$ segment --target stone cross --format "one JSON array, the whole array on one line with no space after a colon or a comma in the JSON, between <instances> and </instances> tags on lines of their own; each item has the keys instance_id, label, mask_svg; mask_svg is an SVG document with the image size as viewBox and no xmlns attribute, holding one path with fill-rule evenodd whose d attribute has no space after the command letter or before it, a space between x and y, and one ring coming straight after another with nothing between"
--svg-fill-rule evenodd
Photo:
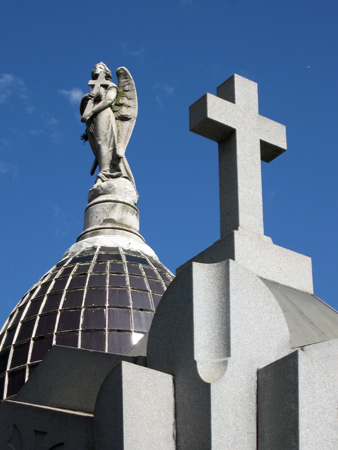
<instances>
[{"instance_id":1,"label":"stone cross","mask_svg":"<svg viewBox=\"0 0 338 450\"><path fill-rule=\"evenodd\" d=\"M106 80L104 71L100 71L98 78L95 80L89 80L88 85L88 86L92 86L92 90L89 92L93 95L91 96L97 96L100 92L100 87L107 87L111 84L112 84L110 80ZM93 108L94 104L94 98L93 98L88 101L87 105L83 114L84 115L90 111Z\"/></svg>"},{"instance_id":2,"label":"stone cross","mask_svg":"<svg viewBox=\"0 0 338 450\"><path fill-rule=\"evenodd\" d=\"M260 160L270 162L286 150L286 127L258 114L258 96L257 83L235 74L217 88L217 96L207 93L190 107L190 130L205 137L218 142L219 152L220 213L221 219L221 238L233 230L243 229L264 235L263 218L261 168Z\"/></svg>"},{"instance_id":3,"label":"stone cross","mask_svg":"<svg viewBox=\"0 0 338 450\"><path fill-rule=\"evenodd\" d=\"M104 71L101 71L99 74L97 79L95 80L89 80L88 85L89 86L94 86L94 89L93 87L94 92L92 93L96 93L99 92L100 86L105 87L109 86L110 83L111 85L111 81L106 79L105 77L106 75Z\"/></svg>"}]
</instances>

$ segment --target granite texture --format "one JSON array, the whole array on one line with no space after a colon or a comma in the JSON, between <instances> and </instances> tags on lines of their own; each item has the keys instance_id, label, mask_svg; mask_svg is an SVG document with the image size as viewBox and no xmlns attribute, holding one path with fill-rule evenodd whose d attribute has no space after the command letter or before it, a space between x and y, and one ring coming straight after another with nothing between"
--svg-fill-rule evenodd
<instances>
[{"instance_id":1,"label":"granite texture","mask_svg":"<svg viewBox=\"0 0 338 450\"><path fill-rule=\"evenodd\" d=\"M261 168L261 157L264 161L269 162L286 150L286 134L285 127L258 114L258 101L257 84L247 79L235 74L217 88L217 97L210 94L205 95L190 107L190 130L219 143L220 208L221 212L221 237L240 227L264 235L263 218Z\"/></svg>"},{"instance_id":2,"label":"granite texture","mask_svg":"<svg viewBox=\"0 0 338 450\"><path fill-rule=\"evenodd\" d=\"M172 376L126 362L120 362L107 376L99 393L95 410L94 427L95 449L100 450L114 449L119 450L154 449L159 450L175 450L174 405L173 380Z\"/></svg>"},{"instance_id":3,"label":"granite texture","mask_svg":"<svg viewBox=\"0 0 338 450\"><path fill-rule=\"evenodd\" d=\"M325 367L325 371L327 375L331 378L334 389L338 396L338 339L333 340L329 340L315 344L306 346L302 348L305 355L309 355L313 358L323 367Z\"/></svg>"},{"instance_id":4,"label":"granite texture","mask_svg":"<svg viewBox=\"0 0 338 450\"><path fill-rule=\"evenodd\" d=\"M299 350L259 370L258 375L258 450L265 450L275 449L280 450L333 450L338 448L337 407L338 401L337 386L326 372L326 368L308 353Z\"/></svg>"},{"instance_id":5,"label":"granite texture","mask_svg":"<svg viewBox=\"0 0 338 450\"><path fill-rule=\"evenodd\" d=\"M181 450L198 450L211 448L210 384L203 381L198 374L194 353L193 274L193 263L177 276L170 286L158 309L158 313L149 334L147 353L147 363L148 367L174 376L175 382L175 413L177 448Z\"/></svg>"},{"instance_id":6,"label":"granite texture","mask_svg":"<svg viewBox=\"0 0 338 450\"><path fill-rule=\"evenodd\" d=\"M256 377L257 369L290 352L289 335L287 324L278 303L262 281L243 267L231 260L216 264L205 264L193 263L187 266L179 273L166 292L156 314L149 334L147 358L149 367L175 376L176 427L178 448L183 449L219 448L231 450L252 450L256 444ZM200 369L199 364L201 360L208 362L210 367L215 363L214 372L208 369L207 376ZM206 282L206 290L202 285L208 277L211 283ZM223 371L217 370L219 366L223 367Z\"/></svg>"},{"instance_id":7,"label":"granite texture","mask_svg":"<svg viewBox=\"0 0 338 450\"><path fill-rule=\"evenodd\" d=\"M242 229L237 231L233 231L223 238L217 241L208 248L177 269L178 272L192 261L204 263L215 263L228 259L232 259L239 263L256 275L262 278L267 279L292 288L307 292L313 294L312 263L311 258L276 245L274 245L269 237L247 232Z\"/></svg>"}]
</instances>

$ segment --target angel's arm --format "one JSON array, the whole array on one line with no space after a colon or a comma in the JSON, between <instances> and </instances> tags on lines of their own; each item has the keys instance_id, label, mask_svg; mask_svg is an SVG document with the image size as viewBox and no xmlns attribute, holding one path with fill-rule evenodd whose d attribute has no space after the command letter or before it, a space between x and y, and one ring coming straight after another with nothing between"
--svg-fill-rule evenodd
<instances>
[{"instance_id":1,"label":"angel's arm","mask_svg":"<svg viewBox=\"0 0 338 450\"><path fill-rule=\"evenodd\" d=\"M89 111L89 112L82 116L81 121L83 122L87 122L92 116L97 114L106 109L112 105L117 95L117 88L116 86L112 86L112 87L108 89L105 99L100 102Z\"/></svg>"},{"instance_id":2,"label":"angel's arm","mask_svg":"<svg viewBox=\"0 0 338 450\"><path fill-rule=\"evenodd\" d=\"M85 94L81 100L80 107L80 113L82 116L86 108L88 101L93 97L90 95L90 91L89 93Z\"/></svg>"}]
</instances>

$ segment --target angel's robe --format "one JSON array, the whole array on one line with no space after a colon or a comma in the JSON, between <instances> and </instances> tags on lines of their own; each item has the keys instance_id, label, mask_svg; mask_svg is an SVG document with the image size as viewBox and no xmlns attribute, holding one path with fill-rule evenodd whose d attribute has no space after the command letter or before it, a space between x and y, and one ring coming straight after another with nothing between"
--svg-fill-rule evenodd
<instances>
[{"instance_id":1,"label":"angel's robe","mask_svg":"<svg viewBox=\"0 0 338 450\"><path fill-rule=\"evenodd\" d=\"M92 116L87 122L87 132L89 143L96 158L100 169L97 180L104 181L121 176L128 178L135 186L134 178L124 154L126 149L117 145L118 139L118 128L116 118L113 111L113 104L116 97L117 85L111 82L108 87L100 87L100 94L93 100L93 107L106 99L112 99L112 104L100 112ZM88 101L92 101L88 93L82 99L80 110L82 115L86 107Z\"/></svg>"},{"instance_id":2,"label":"angel's robe","mask_svg":"<svg viewBox=\"0 0 338 450\"><path fill-rule=\"evenodd\" d=\"M112 173L113 165L119 162L116 152L117 146L117 129L115 117L111 107L107 107L107 108L93 116L87 123L87 131L89 143L98 162L101 174L108 176ZM114 100L116 95L117 86L113 83L106 89L100 86L100 96L94 99L94 107L103 100L110 97Z\"/></svg>"}]
</instances>

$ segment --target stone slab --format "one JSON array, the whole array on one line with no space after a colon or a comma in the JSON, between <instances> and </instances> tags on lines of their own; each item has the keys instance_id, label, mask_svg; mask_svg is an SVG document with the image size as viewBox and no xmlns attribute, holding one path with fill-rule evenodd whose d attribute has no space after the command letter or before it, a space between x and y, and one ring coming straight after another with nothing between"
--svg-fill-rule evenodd
<instances>
[{"instance_id":1,"label":"stone slab","mask_svg":"<svg viewBox=\"0 0 338 450\"><path fill-rule=\"evenodd\" d=\"M261 280L239 264L230 260L228 272L229 295L231 353L225 375L211 386L212 448L226 450L251 450L256 448L257 442L257 370L261 367L290 352L289 333L285 319L277 301Z\"/></svg>"},{"instance_id":2,"label":"stone slab","mask_svg":"<svg viewBox=\"0 0 338 450\"><path fill-rule=\"evenodd\" d=\"M32 404L64 409L93 413L95 408L96 399L102 383L112 368L122 360L133 362L139 361L141 364L145 364L145 360L119 355L67 347L54 346L40 364L19 392L16 398L18 401Z\"/></svg>"},{"instance_id":3,"label":"stone slab","mask_svg":"<svg viewBox=\"0 0 338 450\"><path fill-rule=\"evenodd\" d=\"M257 276L306 292L313 293L312 264L311 258L273 244L270 238L243 231L235 231L230 233L177 269L177 273L188 264L192 261L206 263L213 263L223 261L227 259L232 259L245 267Z\"/></svg>"},{"instance_id":4,"label":"stone slab","mask_svg":"<svg viewBox=\"0 0 338 450\"><path fill-rule=\"evenodd\" d=\"M153 320L148 339L147 362L148 367L173 375L175 379L176 432L177 448L183 450L211 449L210 384L203 381L198 374L194 357L194 345L193 338L194 332L193 309L193 264L187 267L173 281L162 298Z\"/></svg>"},{"instance_id":5,"label":"stone slab","mask_svg":"<svg viewBox=\"0 0 338 450\"><path fill-rule=\"evenodd\" d=\"M183 450L217 449L228 450L252 450L256 445L256 383L257 369L290 352L288 327L279 305L265 284L256 276L232 260L211 264L192 263L180 271L163 296L153 321L149 334L147 357L147 366L175 376L176 425L177 429L177 447Z\"/></svg>"},{"instance_id":6,"label":"stone slab","mask_svg":"<svg viewBox=\"0 0 338 450\"><path fill-rule=\"evenodd\" d=\"M283 312L289 328L291 347L295 348L330 340L333 339L338 339L338 312L314 295L309 293L304 292L267 280L263 280L271 291L278 302Z\"/></svg>"},{"instance_id":7,"label":"stone slab","mask_svg":"<svg viewBox=\"0 0 338 450\"><path fill-rule=\"evenodd\" d=\"M56 449L69 450L92 450L92 423L93 419L92 415L71 413L70 411L62 411L54 409L30 405L14 401L4 401L0 407L0 448L5 450L9 449L18 450L52 450Z\"/></svg>"},{"instance_id":8,"label":"stone slab","mask_svg":"<svg viewBox=\"0 0 338 450\"><path fill-rule=\"evenodd\" d=\"M258 371L258 450L286 450L284 449L293 450L299 449L299 413L298 390L298 353L295 352Z\"/></svg>"},{"instance_id":9,"label":"stone slab","mask_svg":"<svg viewBox=\"0 0 338 450\"><path fill-rule=\"evenodd\" d=\"M173 378L166 374L125 362L120 362L107 376L99 393L95 410L94 426L95 448L102 450L135 450L140 449L175 450L174 403Z\"/></svg>"},{"instance_id":10,"label":"stone slab","mask_svg":"<svg viewBox=\"0 0 338 450\"><path fill-rule=\"evenodd\" d=\"M301 351L297 351L263 368L258 371L258 450L316 450L320 449L333 450L338 448L337 405L338 397L330 378L326 373L325 366L318 364L315 359Z\"/></svg>"}]
</instances>

